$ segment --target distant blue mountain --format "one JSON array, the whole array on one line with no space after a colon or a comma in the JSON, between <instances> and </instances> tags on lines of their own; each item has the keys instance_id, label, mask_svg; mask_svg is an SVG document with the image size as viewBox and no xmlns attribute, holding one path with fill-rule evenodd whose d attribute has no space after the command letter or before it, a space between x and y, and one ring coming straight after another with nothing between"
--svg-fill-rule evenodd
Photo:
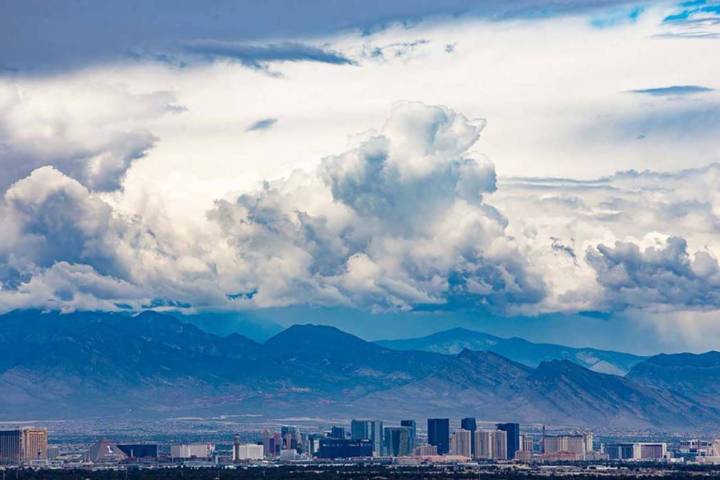
<instances>
[{"instance_id":1,"label":"distant blue mountain","mask_svg":"<svg viewBox=\"0 0 720 480\"><path fill-rule=\"evenodd\" d=\"M720 351L710 351L702 354L681 353L677 354L663 354L654 356L634 366L627 376L635 382L656 388L670 390L676 393L699 401L705 404L720 408Z\"/></svg>"},{"instance_id":2,"label":"distant blue mountain","mask_svg":"<svg viewBox=\"0 0 720 480\"><path fill-rule=\"evenodd\" d=\"M391 419L436 416L475 416L489 421L502 420L623 429L697 429L720 430L720 411L716 406L676 391L672 374L666 378L670 387L654 385L640 374L639 380L594 372L567 360L543 361L535 369L489 351L463 350L456 354L393 350L327 326L294 325L260 344L241 335L218 336L165 314L146 312L133 316L96 312L61 314L56 312L18 311L0 316L0 420L95 417L132 418L167 416L236 414L297 415L329 418L376 417ZM685 364L679 357L676 369Z\"/></svg>"},{"instance_id":3,"label":"distant blue mountain","mask_svg":"<svg viewBox=\"0 0 720 480\"><path fill-rule=\"evenodd\" d=\"M477 351L490 351L527 366L536 367L543 362L555 360L568 360L596 372L620 375L625 375L633 366L647 358L626 353L586 348L576 348L553 344L535 343L519 338L503 338L480 332L463 328L456 328L417 338L377 341L378 345L397 350L417 350L448 354L454 354L466 349Z\"/></svg>"},{"instance_id":4,"label":"distant blue mountain","mask_svg":"<svg viewBox=\"0 0 720 480\"><path fill-rule=\"evenodd\" d=\"M206 332L221 336L227 336L234 333L240 334L257 342L263 342L285 329L280 325L265 319L255 319L238 312L228 312L226 313L201 313L189 315L177 315L178 320L197 326Z\"/></svg>"}]
</instances>

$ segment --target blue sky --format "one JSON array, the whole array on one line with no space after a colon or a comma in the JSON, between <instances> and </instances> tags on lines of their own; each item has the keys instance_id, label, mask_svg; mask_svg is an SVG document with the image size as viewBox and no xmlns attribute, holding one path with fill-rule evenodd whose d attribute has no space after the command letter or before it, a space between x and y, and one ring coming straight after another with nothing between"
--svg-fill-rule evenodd
<instances>
[{"instance_id":1,"label":"blue sky","mask_svg":"<svg viewBox=\"0 0 720 480\"><path fill-rule=\"evenodd\" d=\"M457 325L541 340L628 349L643 339L642 352L716 348L720 326L714 319L720 307L720 198L718 194L720 147L720 62L714 61L720 39L720 5L716 2L404 2L276 2L133 2L101 3L9 1L0 8L0 214L0 311L23 308L131 310L150 308L187 313L228 312L288 322L288 315L337 324L370 338L417 334ZM614 329L628 333L624 338L607 334Z\"/></svg>"}]
</instances>

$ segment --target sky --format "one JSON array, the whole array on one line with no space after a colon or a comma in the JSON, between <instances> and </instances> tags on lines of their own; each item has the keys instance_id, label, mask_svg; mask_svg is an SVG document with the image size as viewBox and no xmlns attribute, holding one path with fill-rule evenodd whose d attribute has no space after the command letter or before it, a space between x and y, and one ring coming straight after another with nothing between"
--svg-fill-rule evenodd
<instances>
[{"instance_id":1,"label":"sky","mask_svg":"<svg viewBox=\"0 0 720 480\"><path fill-rule=\"evenodd\" d=\"M316 321L333 324L372 339L418 335L460 325L503 335L647 353L717 349L720 345L720 56L720 3L707 0L679 2L574 1L319 1L113 2L4 0L0 8L0 313L20 308L123 311L160 310L186 315L220 313L281 323Z\"/></svg>"}]
</instances>

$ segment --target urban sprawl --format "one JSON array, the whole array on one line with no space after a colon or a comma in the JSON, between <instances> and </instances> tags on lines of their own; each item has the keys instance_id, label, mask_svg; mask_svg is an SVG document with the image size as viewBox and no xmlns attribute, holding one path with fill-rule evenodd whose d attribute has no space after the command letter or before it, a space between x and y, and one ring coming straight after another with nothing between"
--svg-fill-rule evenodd
<instances>
[{"instance_id":1,"label":"urban sprawl","mask_svg":"<svg viewBox=\"0 0 720 480\"><path fill-rule=\"evenodd\" d=\"M470 417L460 420L460 427L451 430L449 418L427 418L426 429L420 432L415 420L401 420L398 425L387 426L380 420L352 420L348 426L334 426L327 431L319 432L303 431L295 426L283 426L277 431L265 430L257 433L257 442L242 441L240 434L228 439L228 449L216 449L215 443L125 443L102 439L90 445L71 446L49 442L48 429L24 426L0 431L0 468L19 466L30 468L89 469L126 468L130 466L150 468L179 466L235 468L239 465L263 466L309 463L318 464L341 461L399 465L457 464L543 464L563 462L656 462L660 464L720 464L720 439L685 439L675 442L596 442L590 431L546 434L545 430L529 432L522 430L518 423L498 423L492 428L479 428L475 418Z\"/></svg>"}]
</instances>

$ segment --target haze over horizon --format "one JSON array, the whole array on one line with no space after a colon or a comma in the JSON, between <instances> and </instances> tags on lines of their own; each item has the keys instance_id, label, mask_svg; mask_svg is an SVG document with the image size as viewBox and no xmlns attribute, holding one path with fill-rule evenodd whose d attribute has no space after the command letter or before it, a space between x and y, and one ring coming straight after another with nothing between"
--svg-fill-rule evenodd
<instances>
[{"instance_id":1,"label":"haze over horizon","mask_svg":"<svg viewBox=\"0 0 720 480\"><path fill-rule=\"evenodd\" d=\"M370 340L417 337L459 326L500 336L645 354L720 350L720 60L720 2L553 1L347 2L220 1L209 4L170 1L91 4L10 0L0 5L0 298L0 315L18 309L139 312L149 310L232 321L329 324Z\"/></svg>"}]
</instances>

